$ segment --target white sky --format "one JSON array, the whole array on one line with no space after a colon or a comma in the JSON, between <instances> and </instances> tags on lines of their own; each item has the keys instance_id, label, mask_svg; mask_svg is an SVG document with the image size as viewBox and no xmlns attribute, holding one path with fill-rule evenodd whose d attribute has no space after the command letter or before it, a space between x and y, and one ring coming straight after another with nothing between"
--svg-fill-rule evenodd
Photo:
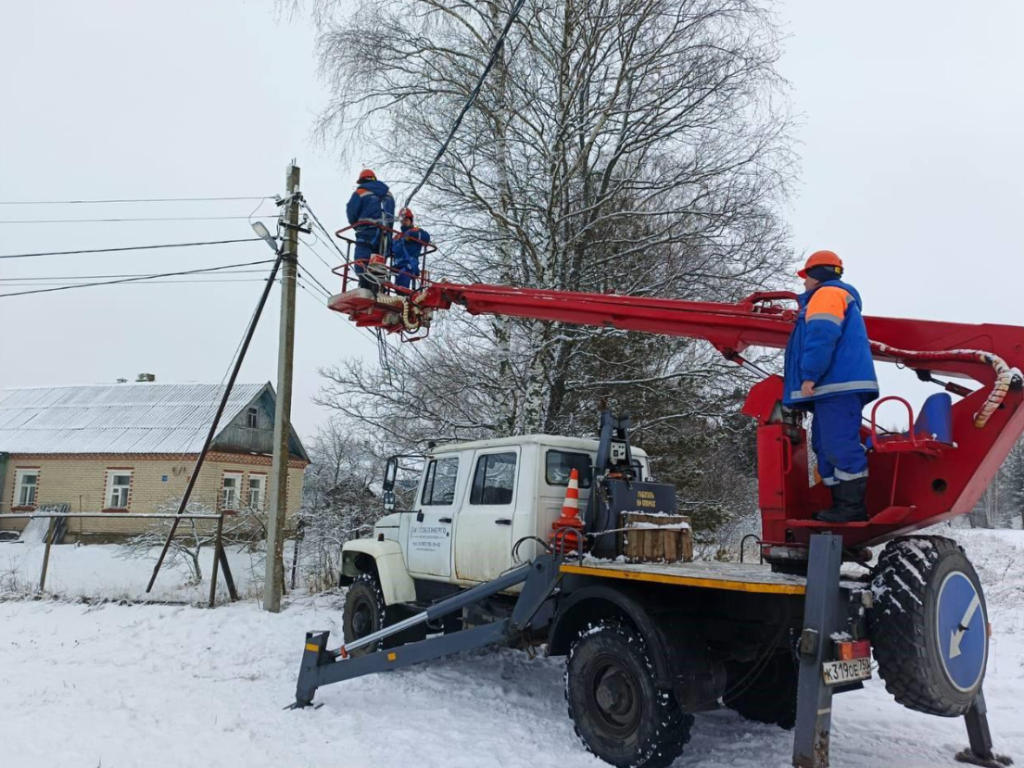
<instances>
[{"instance_id":1,"label":"white sky","mask_svg":"<svg viewBox=\"0 0 1024 768\"><path fill-rule=\"evenodd\" d=\"M849 280L862 291L868 314L1020 324L1024 270L1016 224L1024 207L1023 99L1019 80L1024 64L1018 29L1024 28L1024 5L1009 0L970 4L929 1L834 3L788 0L778 6L789 37L782 69L804 123L800 132L803 182L789 213L798 254L829 247L845 258ZM343 206L354 185L357 164L344 167L310 144L310 126L326 95L316 77L312 31L304 21L277 20L271 0L48 1L5 5L0 20L6 33L0 56L0 200L269 195L282 191L287 160L297 156L307 199L330 230L343 225ZM258 281L96 288L0 300L0 387L104 382L152 371L162 381L220 381L260 290ZM244 220L0 226L0 254L249 237L249 224ZM316 368L352 355L375 356L373 341L299 290L293 420L306 437L324 416L310 401L319 384ZM271 257L262 242L200 249L0 261L0 278L174 271ZM251 202L102 206L0 206L0 220L249 214ZM240 380L275 381L278 304L274 295L255 339ZM335 278L307 249L299 259L332 290ZM908 376L883 377L888 392L908 383Z\"/></svg>"}]
</instances>

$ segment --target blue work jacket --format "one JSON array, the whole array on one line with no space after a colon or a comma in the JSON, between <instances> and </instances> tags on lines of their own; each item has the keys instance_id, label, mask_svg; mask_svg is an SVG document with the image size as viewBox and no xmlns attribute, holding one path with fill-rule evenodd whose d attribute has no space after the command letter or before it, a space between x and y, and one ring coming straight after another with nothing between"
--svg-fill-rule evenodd
<instances>
[{"instance_id":1,"label":"blue work jacket","mask_svg":"<svg viewBox=\"0 0 1024 768\"><path fill-rule=\"evenodd\" d=\"M799 314L785 351L785 385L784 404L797 407L828 396L857 393L865 404L877 398L879 390L866 329L862 314L862 300L854 287L837 280L830 280L798 297ZM814 394L809 398L801 394L801 383L809 380L815 383Z\"/></svg>"},{"instance_id":2,"label":"blue work jacket","mask_svg":"<svg viewBox=\"0 0 1024 768\"><path fill-rule=\"evenodd\" d=\"M356 240L361 242L376 243L381 230L373 226L358 226L356 222L367 222L392 227L395 220L395 201L385 183L375 180L361 182L348 202L346 211L349 224L356 225Z\"/></svg>"},{"instance_id":3,"label":"blue work jacket","mask_svg":"<svg viewBox=\"0 0 1024 768\"><path fill-rule=\"evenodd\" d=\"M430 233L419 227L414 226L408 228L402 227L402 235L396 238L392 247L394 265L399 268L404 269L418 275L419 271L419 260L425 245L430 243Z\"/></svg>"}]
</instances>

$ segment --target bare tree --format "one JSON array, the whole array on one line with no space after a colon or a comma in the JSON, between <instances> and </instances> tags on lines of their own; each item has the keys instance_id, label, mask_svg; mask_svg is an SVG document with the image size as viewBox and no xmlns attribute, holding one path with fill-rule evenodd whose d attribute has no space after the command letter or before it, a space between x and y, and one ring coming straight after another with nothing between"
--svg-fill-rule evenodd
<instances>
[{"instance_id":1,"label":"bare tree","mask_svg":"<svg viewBox=\"0 0 1024 768\"><path fill-rule=\"evenodd\" d=\"M319 590L337 585L340 551L344 543L371 530L374 522L382 513L378 487L382 477L383 461L368 441L352 438L353 427L336 418L321 427L309 448L311 463L306 471L302 506L299 515L302 537L301 549L304 570L312 588Z\"/></svg>"},{"instance_id":2,"label":"bare tree","mask_svg":"<svg viewBox=\"0 0 1024 768\"><path fill-rule=\"evenodd\" d=\"M419 198L420 220L443 246L428 266L432 274L460 281L698 300L733 301L756 290L776 287L791 256L780 211L795 171L783 82L774 69L780 51L771 15L753 0L527 0L478 99ZM632 335L615 330L452 313L436 324L432 338L393 358L392 387L381 387L381 372L356 361L325 369L321 401L403 447L431 438L538 432L585 434L593 430L595 405L603 398L633 413L639 437L668 450L694 495L712 494L702 483L707 457L692 438L724 426L736 408L738 377L709 346L692 340ZM344 19L330 0L315 1L321 67L334 95L319 123L320 135L374 158L399 185L420 178L467 97L509 13L510 0L370 0Z\"/></svg>"}]
</instances>

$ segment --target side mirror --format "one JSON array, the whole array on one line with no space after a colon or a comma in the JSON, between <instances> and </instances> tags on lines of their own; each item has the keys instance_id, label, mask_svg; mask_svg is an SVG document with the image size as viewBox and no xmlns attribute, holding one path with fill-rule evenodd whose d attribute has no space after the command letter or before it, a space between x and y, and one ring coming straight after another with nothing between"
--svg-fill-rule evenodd
<instances>
[{"instance_id":1,"label":"side mirror","mask_svg":"<svg viewBox=\"0 0 1024 768\"><path fill-rule=\"evenodd\" d=\"M386 512L393 512L396 506L396 497L393 491L385 491L382 496L383 507Z\"/></svg>"},{"instance_id":2,"label":"side mirror","mask_svg":"<svg viewBox=\"0 0 1024 768\"><path fill-rule=\"evenodd\" d=\"M398 468L398 458L393 456L388 459L385 467L383 483L383 489L387 494L393 491L396 480Z\"/></svg>"}]
</instances>

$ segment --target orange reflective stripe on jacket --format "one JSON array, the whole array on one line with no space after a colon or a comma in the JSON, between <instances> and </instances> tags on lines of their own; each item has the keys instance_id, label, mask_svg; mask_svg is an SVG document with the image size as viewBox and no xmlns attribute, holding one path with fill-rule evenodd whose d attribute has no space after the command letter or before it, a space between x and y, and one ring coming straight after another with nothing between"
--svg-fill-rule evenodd
<instances>
[{"instance_id":1,"label":"orange reflective stripe on jacket","mask_svg":"<svg viewBox=\"0 0 1024 768\"><path fill-rule=\"evenodd\" d=\"M830 286L826 285L815 291L807 305L806 318L808 322L819 320L828 321L840 325L845 317L847 306L855 300L852 295L838 286Z\"/></svg>"}]
</instances>

